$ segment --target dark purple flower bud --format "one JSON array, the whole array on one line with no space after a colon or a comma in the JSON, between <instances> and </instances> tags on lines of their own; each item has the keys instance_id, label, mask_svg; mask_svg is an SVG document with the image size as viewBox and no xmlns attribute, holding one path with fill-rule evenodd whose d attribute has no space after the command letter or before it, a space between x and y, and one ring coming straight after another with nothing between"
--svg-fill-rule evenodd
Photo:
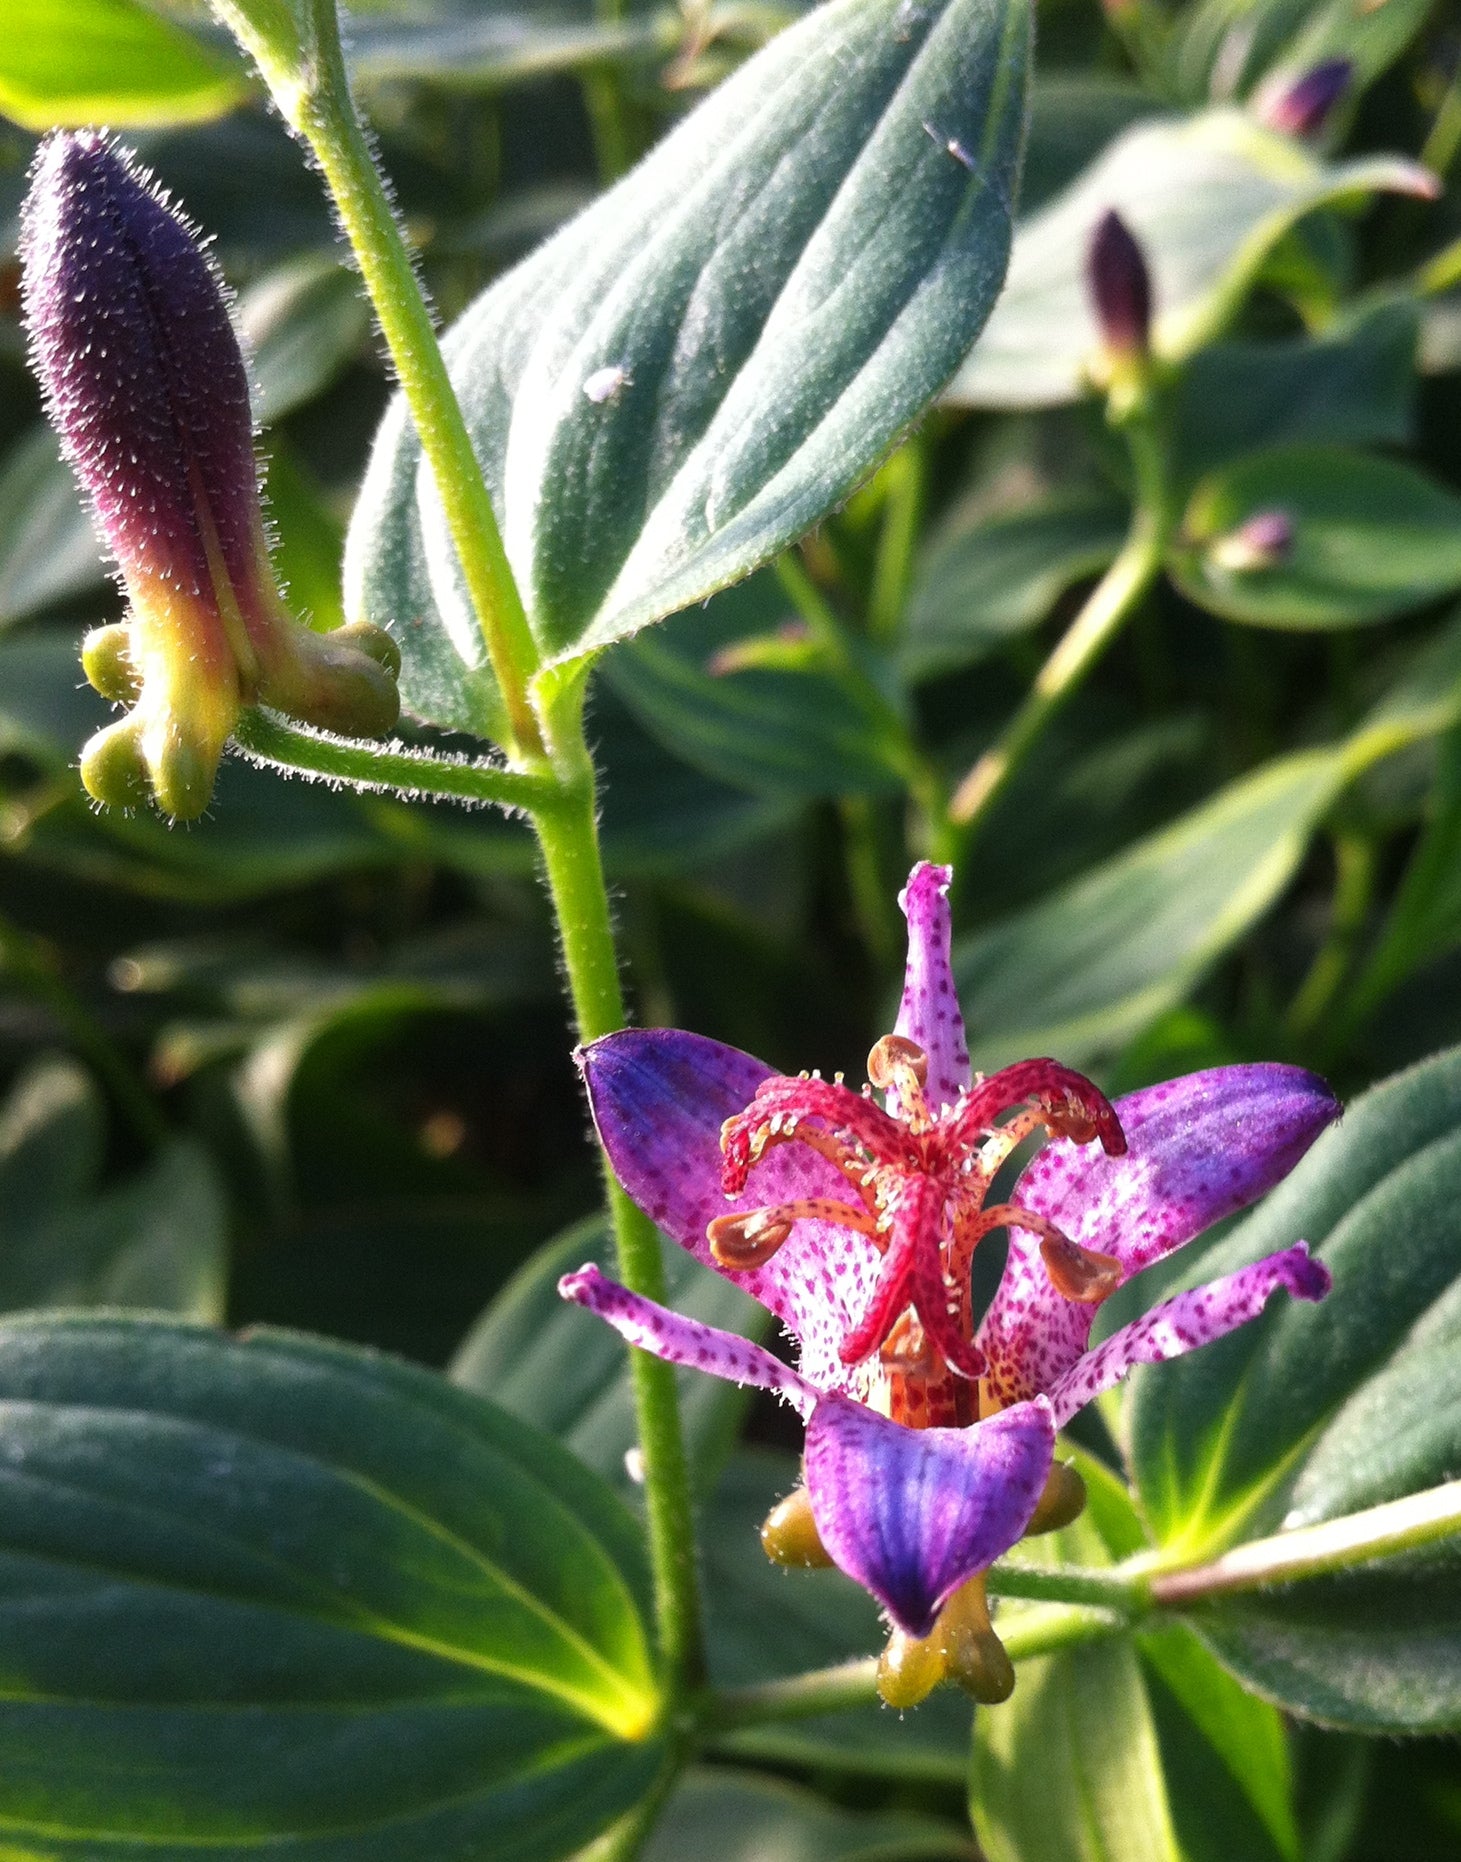
<instances>
[{"instance_id":1,"label":"dark purple flower bud","mask_svg":"<svg viewBox=\"0 0 1461 1862\"><path fill-rule=\"evenodd\" d=\"M1285 80L1279 87L1264 91L1256 107L1259 120L1268 127L1297 138L1312 138L1322 130L1335 108L1349 90L1355 72L1351 61L1343 57L1333 57L1320 62L1296 79Z\"/></svg>"},{"instance_id":2,"label":"dark purple flower bud","mask_svg":"<svg viewBox=\"0 0 1461 1862\"><path fill-rule=\"evenodd\" d=\"M1118 212L1109 209L1095 225L1088 252L1087 275L1105 348L1111 359L1131 361L1146 357L1149 350L1152 313L1152 290L1149 270L1141 246Z\"/></svg>"},{"instance_id":3,"label":"dark purple flower bud","mask_svg":"<svg viewBox=\"0 0 1461 1862\"><path fill-rule=\"evenodd\" d=\"M1232 573L1248 573L1281 565L1292 553L1296 534L1294 520L1287 511L1276 508L1257 511L1231 531L1215 540L1209 550L1209 558L1215 565Z\"/></svg>"},{"instance_id":4,"label":"dark purple flower bud","mask_svg":"<svg viewBox=\"0 0 1461 1862\"><path fill-rule=\"evenodd\" d=\"M243 706L265 701L309 722L372 734L389 729L397 713L395 645L376 629L317 636L291 619L274 581L261 509L247 375L220 281L188 224L152 181L103 136L91 131L51 136L37 155L22 228L23 299L36 366L63 449L92 502L95 518L119 565L130 602L126 623L91 636L82 659L88 675L106 696L135 703L130 715L95 738L83 754L82 777L98 800L131 803L149 786L166 813L192 818L207 805L221 752Z\"/></svg>"}]
</instances>

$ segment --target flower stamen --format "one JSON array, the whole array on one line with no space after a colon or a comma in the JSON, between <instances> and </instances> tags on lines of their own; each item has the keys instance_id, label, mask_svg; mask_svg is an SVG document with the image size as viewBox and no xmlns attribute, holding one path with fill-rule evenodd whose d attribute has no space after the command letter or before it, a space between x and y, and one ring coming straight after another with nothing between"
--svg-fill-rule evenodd
<instances>
[{"instance_id":1,"label":"flower stamen","mask_svg":"<svg viewBox=\"0 0 1461 1862\"><path fill-rule=\"evenodd\" d=\"M714 1218L706 1227L707 1241L716 1260L731 1271L749 1271L767 1262L790 1236L796 1220L819 1220L872 1235L877 1233L876 1219L868 1212L830 1199L810 1198Z\"/></svg>"}]
</instances>

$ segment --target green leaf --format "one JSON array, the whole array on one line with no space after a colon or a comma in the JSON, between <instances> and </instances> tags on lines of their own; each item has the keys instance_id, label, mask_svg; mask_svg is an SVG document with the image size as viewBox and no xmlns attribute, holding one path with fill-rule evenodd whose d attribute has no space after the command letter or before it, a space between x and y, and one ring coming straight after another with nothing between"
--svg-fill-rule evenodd
<instances>
[{"instance_id":1,"label":"green leaf","mask_svg":"<svg viewBox=\"0 0 1461 1862\"><path fill-rule=\"evenodd\" d=\"M1057 491L1019 509L952 519L930 543L911 588L899 659L909 679L922 679L977 661L995 651L1011 637L1039 623L1070 585L1105 568L1119 550L1125 529L1125 511L1115 498L1094 490Z\"/></svg>"},{"instance_id":2,"label":"green leaf","mask_svg":"<svg viewBox=\"0 0 1461 1862\"><path fill-rule=\"evenodd\" d=\"M625 1456L638 1440L628 1355L610 1328L560 1298L556 1285L563 1274L591 1261L614 1273L614 1248L602 1217L591 1217L537 1252L492 1302L461 1346L448 1373L455 1383L490 1397L505 1409L554 1434L602 1478L626 1493L633 1491ZM767 1329L766 1311L733 1284L699 1265L685 1250L661 1238L667 1305L705 1323L758 1339ZM746 1407L743 1391L689 1369L677 1373L687 1452L698 1482L711 1486L730 1447Z\"/></svg>"},{"instance_id":3,"label":"green leaf","mask_svg":"<svg viewBox=\"0 0 1461 1862\"><path fill-rule=\"evenodd\" d=\"M0 110L33 131L105 122L118 129L206 121L230 110L246 96L247 83L236 62L133 0L8 0L5 34L0 42Z\"/></svg>"},{"instance_id":4,"label":"green leaf","mask_svg":"<svg viewBox=\"0 0 1461 1862\"><path fill-rule=\"evenodd\" d=\"M1220 86L1229 95L1245 94L1266 74L1263 90L1290 82L1323 60L1338 56L1347 59L1352 69L1350 96L1361 94L1397 58L1418 32L1429 10L1427 0L1386 0L1383 6L1359 7L1347 0L1219 0L1203 0L1180 17L1170 59L1181 95L1202 100Z\"/></svg>"},{"instance_id":5,"label":"green leaf","mask_svg":"<svg viewBox=\"0 0 1461 1862\"><path fill-rule=\"evenodd\" d=\"M1208 478L1194 491L1169 568L1179 588L1193 601L1225 618L1256 625L1301 629L1325 629L1364 625L1415 608L1461 585L1461 500L1406 464L1365 454L1315 446L1289 446L1253 455ZM1233 534L1253 516L1281 510L1293 525L1292 549L1269 566L1245 564Z\"/></svg>"},{"instance_id":6,"label":"green leaf","mask_svg":"<svg viewBox=\"0 0 1461 1862\"><path fill-rule=\"evenodd\" d=\"M358 277L328 254L309 254L286 261L251 284L238 299L237 320L250 357L255 418L267 427L320 393L361 346L369 331L369 313Z\"/></svg>"},{"instance_id":7,"label":"green leaf","mask_svg":"<svg viewBox=\"0 0 1461 1862\"><path fill-rule=\"evenodd\" d=\"M1209 966L1266 912L1295 874L1314 830L1342 789L1387 756L1452 728L1461 716L1461 621L1455 621L1429 639L1345 742L1274 760L1224 789L1194 811L1034 903L957 943L954 969L979 1064L987 1070L1033 1053L1056 1052L1075 1065L1107 1059L1186 997Z\"/></svg>"},{"instance_id":8,"label":"green leaf","mask_svg":"<svg viewBox=\"0 0 1461 1862\"><path fill-rule=\"evenodd\" d=\"M0 1113L0 1310L64 1306L140 1306L218 1322L223 1316L227 1247L227 1208L208 1156L193 1141L176 1140L164 1147L152 1163L117 1188L98 1194L106 1123L100 1095L85 1071L61 1057L41 1057L21 1075Z\"/></svg>"},{"instance_id":9,"label":"green leaf","mask_svg":"<svg viewBox=\"0 0 1461 1862\"><path fill-rule=\"evenodd\" d=\"M1397 1076L1356 1102L1265 1205L1183 1276L1203 1280L1304 1237L1335 1277L1333 1290L1318 1307L1278 1301L1262 1319L1207 1350L1133 1380L1128 1409L1131 1460L1144 1507L1163 1551L1195 1563L1241 1540L1342 1516L1440 1484L1461 1464L1461 1266L1455 1244L1455 1210L1461 1194L1461 1055L1452 1050ZM1390 1558L1339 1577L1314 1578L1209 1603L1192 1620L1242 1680L1297 1712L1367 1730L1427 1730L1461 1724L1461 1549L1455 1539L1428 1550Z\"/></svg>"},{"instance_id":10,"label":"green leaf","mask_svg":"<svg viewBox=\"0 0 1461 1862\"><path fill-rule=\"evenodd\" d=\"M800 1471L792 1457L757 1449L734 1456L704 1510L700 1546L710 1671L723 1686L751 1684L876 1654L888 1632L869 1596L836 1570L787 1570L768 1562L759 1540L759 1528L773 1504L796 1486ZM719 1744L734 1755L774 1764L829 1768L853 1773L959 1784L967 1771L971 1706L965 1695L951 1689L937 1691L911 1715L895 1716L878 1703L814 1718L752 1726L722 1738Z\"/></svg>"},{"instance_id":11,"label":"green leaf","mask_svg":"<svg viewBox=\"0 0 1461 1862\"><path fill-rule=\"evenodd\" d=\"M647 731L693 766L718 779L756 793L797 798L888 792L902 787L894 762L879 747L885 726L832 677L814 665L795 671L753 666L743 670L717 670L716 656L749 633L769 630L788 619L788 603L770 573L717 596L702 613L686 614L675 627L623 645L602 663L603 675Z\"/></svg>"},{"instance_id":12,"label":"green leaf","mask_svg":"<svg viewBox=\"0 0 1461 1862\"><path fill-rule=\"evenodd\" d=\"M645 1862L780 1862L932 1862L937 1859L966 1862L971 1850L966 1832L907 1811L859 1813L833 1807L821 1796L757 1774L719 1767L692 1769L674 1790L643 1852Z\"/></svg>"},{"instance_id":13,"label":"green leaf","mask_svg":"<svg viewBox=\"0 0 1461 1862\"><path fill-rule=\"evenodd\" d=\"M975 338L1003 278L1023 113L1029 20L1022 0L939 0L898 14L891 0L834 0L774 40L693 113L623 182L475 303L449 337L448 354L534 629L548 654L569 662L707 596L765 561L841 502L931 399ZM383 426L351 530L346 612L401 623L406 703L435 722L481 732L492 720L479 635L465 600L439 503L398 405Z\"/></svg>"},{"instance_id":14,"label":"green leaf","mask_svg":"<svg viewBox=\"0 0 1461 1862\"><path fill-rule=\"evenodd\" d=\"M1318 334L1270 342L1238 341L1216 344L1193 356L1177 383L1173 422L1177 474L1189 481L1244 454L1296 441L1354 445L1408 445L1413 431L1418 310L1413 299L1386 296L1359 307Z\"/></svg>"},{"instance_id":15,"label":"green leaf","mask_svg":"<svg viewBox=\"0 0 1461 1862\"><path fill-rule=\"evenodd\" d=\"M1046 406L1078 398L1100 341L1083 268L1091 233L1100 214L1115 207L1142 243L1152 274L1156 310L1152 346L1165 359L1181 361L1211 341L1238 307L1270 251L1289 228L1319 206L1377 191L1428 193L1431 181L1413 163L1378 156L1328 166L1312 151L1231 109L1216 109L1185 119L1140 124L1124 133L1072 187L1019 225L1007 285L982 339L944 398L970 406Z\"/></svg>"},{"instance_id":16,"label":"green leaf","mask_svg":"<svg viewBox=\"0 0 1461 1862\"><path fill-rule=\"evenodd\" d=\"M70 596L101 590L107 581L102 555L69 468L63 462L50 426L38 425L10 450L0 471L0 624L11 622Z\"/></svg>"},{"instance_id":17,"label":"green leaf","mask_svg":"<svg viewBox=\"0 0 1461 1862\"><path fill-rule=\"evenodd\" d=\"M1111 1054L1188 993L1206 968L1267 910L1297 870L1311 833L1341 786L1344 760L1337 751L1312 751L1277 760L1225 789L1200 808L1033 905L956 944L955 970L978 1064L987 1071L1030 1053L1052 1052L1077 1065Z\"/></svg>"},{"instance_id":18,"label":"green leaf","mask_svg":"<svg viewBox=\"0 0 1461 1862\"><path fill-rule=\"evenodd\" d=\"M282 435L272 435L267 448L265 496L273 533L271 553L275 574L293 615L319 631L328 631L344 621L338 574L344 527L321 490Z\"/></svg>"},{"instance_id":19,"label":"green leaf","mask_svg":"<svg viewBox=\"0 0 1461 1862\"><path fill-rule=\"evenodd\" d=\"M425 83L439 89L491 92L512 85L613 62L644 62L673 54L679 39L679 21L637 12L626 19L604 19L559 17L529 10L512 12L495 8L489 13L461 15L446 10L427 18L365 14L352 18L350 32L350 70L355 83L365 86Z\"/></svg>"},{"instance_id":20,"label":"green leaf","mask_svg":"<svg viewBox=\"0 0 1461 1862\"><path fill-rule=\"evenodd\" d=\"M1175 1862L1297 1862L1298 1846L1287 1744L1281 1718L1271 1706L1244 1693L1186 1627L1172 1623L1141 1632L1133 1641L1111 1640L1019 1665L1015 1696L1005 1707L976 1716L971 1798L976 1829L990 1862L1096 1862L1152 1856ZM1021 1559L1100 1568L1149 1548L1127 1489L1110 1470L1087 1454L1076 1454L1090 1496L1086 1513L1071 1527L1023 1546ZM1016 1639L1021 1618L1049 1612L1051 1606L1004 1603L996 1621Z\"/></svg>"},{"instance_id":21,"label":"green leaf","mask_svg":"<svg viewBox=\"0 0 1461 1862\"><path fill-rule=\"evenodd\" d=\"M311 1862L433 1862L484 1854L548 1859L576 1849L644 1790L661 1756L647 1733L657 1704L642 1620L638 1535L614 1497L553 1442L430 1374L377 1356L283 1334L256 1333L246 1342L161 1321L17 1321L0 1328L0 1397L6 1408L0 1579L8 1687L0 1718L0 1817L11 1845L66 1862L116 1862L143 1849L160 1862L242 1862L265 1851Z\"/></svg>"}]
</instances>

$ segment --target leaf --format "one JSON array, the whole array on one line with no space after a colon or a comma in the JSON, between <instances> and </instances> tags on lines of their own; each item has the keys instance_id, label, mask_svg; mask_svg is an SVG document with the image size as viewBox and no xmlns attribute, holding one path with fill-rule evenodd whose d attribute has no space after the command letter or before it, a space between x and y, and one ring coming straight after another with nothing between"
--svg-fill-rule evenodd
<instances>
[{"instance_id":1,"label":"leaf","mask_svg":"<svg viewBox=\"0 0 1461 1862\"><path fill-rule=\"evenodd\" d=\"M1111 1858L1164 1857L1170 1862L1297 1862L1298 1851L1288 1750L1282 1723L1274 1708L1245 1694L1184 1625L1166 1624L1128 1639L1110 1640L1018 1665L1015 1695L1000 1711L977 1714L970 1788L975 1827L990 1862L1110 1862ZM1147 1549L1146 1537L1127 1490L1112 1472L1088 1454L1074 1457L1089 1489L1088 1510L1074 1526L1024 1545L1022 1560L1101 1567ZM1021 1618L1049 1612L1051 1606L1006 1604L996 1620L1015 1640Z\"/></svg>"},{"instance_id":2,"label":"leaf","mask_svg":"<svg viewBox=\"0 0 1461 1862\"><path fill-rule=\"evenodd\" d=\"M31 131L104 122L118 129L210 120L230 110L246 96L247 84L238 64L133 0L8 0L5 34L0 42L0 110Z\"/></svg>"},{"instance_id":3,"label":"leaf","mask_svg":"<svg viewBox=\"0 0 1461 1862\"><path fill-rule=\"evenodd\" d=\"M1248 291L1266 257L1285 232L1314 208L1375 191L1426 193L1432 184L1422 169L1397 158L1373 157L1328 166L1312 150L1262 127L1238 110L1214 109L1189 118L1140 124L1125 132L1075 184L1018 227L1006 288L981 340L944 397L959 405L1019 407L1057 405L1083 393L1087 363L1098 351L1099 337L1083 268L1090 235L1101 213L1117 208L1143 246L1154 281L1153 347L1164 359L1182 361L1212 340Z\"/></svg>"},{"instance_id":4,"label":"leaf","mask_svg":"<svg viewBox=\"0 0 1461 1862\"><path fill-rule=\"evenodd\" d=\"M227 1210L222 1191L206 1153L192 1141L178 1139L164 1147L150 1165L117 1188L98 1194L106 1123L100 1095L87 1074L71 1061L52 1056L38 1059L21 1075L0 1113L0 1311L59 1306L139 1306L217 1321L223 1313L227 1251Z\"/></svg>"},{"instance_id":5,"label":"leaf","mask_svg":"<svg viewBox=\"0 0 1461 1862\"><path fill-rule=\"evenodd\" d=\"M787 603L769 574L715 597L703 613L684 615L676 627L623 645L603 663L603 675L647 731L693 767L750 792L798 798L891 792L902 787L894 756L881 745L887 726L826 672L814 666L795 671L758 667L732 671L717 671L716 655L753 630L773 628L787 619Z\"/></svg>"},{"instance_id":6,"label":"leaf","mask_svg":"<svg viewBox=\"0 0 1461 1862\"><path fill-rule=\"evenodd\" d=\"M1335 1287L1318 1307L1280 1301L1255 1324L1153 1376L1139 1371L1131 1387L1127 1422L1133 1471L1156 1539L1165 1552L1196 1563L1238 1541L1349 1514L1442 1483L1461 1465L1461 1264L1455 1244L1455 1211L1461 1192L1461 1055L1453 1049L1389 1080L1354 1104L1265 1205L1190 1270L1202 1280L1303 1237L1332 1271ZM1340 1577L1316 1578L1208 1604L1192 1620L1241 1680L1298 1713L1369 1731L1434 1730L1461 1725L1461 1550L1455 1539L1426 1551L1391 1558Z\"/></svg>"},{"instance_id":7,"label":"leaf","mask_svg":"<svg viewBox=\"0 0 1461 1862\"><path fill-rule=\"evenodd\" d=\"M1336 751L1310 751L1280 759L1224 789L1203 806L1047 897L955 945L955 970L977 1061L987 1071L1030 1053L1053 1052L1075 1066L1112 1053L1187 994L1205 969L1268 909L1296 871L1312 831L1341 786L1344 763Z\"/></svg>"},{"instance_id":8,"label":"leaf","mask_svg":"<svg viewBox=\"0 0 1461 1862\"><path fill-rule=\"evenodd\" d=\"M705 1767L691 1769L674 1790L643 1852L645 1862L800 1862L922 1862L939 1857L966 1862L971 1853L967 1834L934 1819L901 1811L866 1814L832 1807L822 1796L754 1773Z\"/></svg>"},{"instance_id":9,"label":"leaf","mask_svg":"<svg viewBox=\"0 0 1461 1862\"><path fill-rule=\"evenodd\" d=\"M642 1618L638 1536L614 1497L552 1442L430 1374L380 1357L286 1334L257 1333L246 1342L162 1321L17 1321L0 1328L0 1395L8 1416L0 1472L0 1608L7 1654L7 1699L0 1713L0 1815L10 1842L68 1862L118 1862L142 1848L159 1862L241 1862L264 1849L305 1862L436 1862L486 1853L547 1860L577 1848L646 1788L660 1755L647 1733L656 1705Z\"/></svg>"},{"instance_id":10,"label":"leaf","mask_svg":"<svg viewBox=\"0 0 1461 1862\"><path fill-rule=\"evenodd\" d=\"M759 1543L759 1527L774 1503L794 1488L800 1473L792 1457L755 1449L734 1456L705 1507L700 1543L710 1667L720 1685L749 1684L876 1654L888 1632L869 1596L835 1570L787 1570L769 1563ZM717 1742L733 1755L771 1764L829 1768L850 1773L958 1784L967 1771L971 1706L957 1690L939 1690L910 1715L896 1715L878 1703L809 1719L748 1727Z\"/></svg>"},{"instance_id":11,"label":"leaf","mask_svg":"<svg viewBox=\"0 0 1461 1862\"><path fill-rule=\"evenodd\" d=\"M1344 57L1353 68L1349 96L1358 97L1403 51L1419 30L1429 9L1425 0L1385 0L1384 6L1356 7L1353 0L1323 0L1315 6L1306 0L1203 0L1179 19L1171 59L1180 94L1200 100L1221 88L1225 94L1247 93L1263 77L1263 92L1292 81L1329 57Z\"/></svg>"},{"instance_id":12,"label":"leaf","mask_svg":"<svg viewBox=\"0 0 1461 1862\"><path fill-rule=\"evenodd\" d=\"M693 113L634 172L470 308L448 339L448 355L535 632L548 655L570 662L703 598L764 562L841 502L923 409L976 337L1002 279L1023 113L1029 17L1021 0L938 0L900 12L887 0L834 0L774 40ZM482 732L493 720L480 640L463 593L440 506L399 407L385 421L354 518L347 561L347 613L401 623L405 703L436 723Z\"/></svg>"},{"instance_id":13,"label":"leaf","mask_svg":"<svg viewBox=\"0 0 1461 1862\"><path fill-rule=\"evenodd\" d=\"M1168 569L1187 598L1225 618L1256 625L1299 629L1324 629L1365 625L1420 606L1461 585L1461 500L1406 464L1365 454L1315 446L1290 446L1252 455L1209 477L1194 492ZM1292 547L1271 565L1254 566L1232 556L1234 534L1252 518L1281 511L1292 525Z\"/></svg>"},{"instance_id":14,"label":"leaf","mask_svg":"<svg viewBox=\"0 0 1461 1862\"><path fill-rule=\"evenodd\" d=\"M909 679L922 679L975 662L997 650L1008 638L1040 623L1070 585L1103 569L1119 550L1125 530L1125 513L1119 501L1096 490L1055 491L1020 509L955 519L931 542L911 588L899 659Z\"/></svg>"},{"instance_id":15,"label":"leaf","mask_svg":"<svg viewBox=\"0 0 1461 1862\"><path fill-rule=\"evenodd\" d=\"M51 428L41 423L11 448L0 471L0 624L7 624L70 596L97 591L106 585L106 572L100 550L79 497L75 479L62 460Z\"/></svg>"},{"instance_id":16,"label":"leaf","mask_svg":"<svg viewBox=\"0 0 1461 1862\"><path fill-rule=\"evenodd\" d=\"M1237 341L1215 344L1192 357L1175 385L1176 405L1173 420L1178 477L1189 480L1242 455L1294 441L1355 445L1408 445L1412 440L1418 315L1413 299L1381 297L1355 310L1315 335L1270 342Z\"/></svg>"},{"instance_id":17,"label":"leaf","mask_svg":"<svg viewBox=\"0 0 1461 1862\"><path fill-rule=\"evenodd\" d=\"M490 1304L456 1354L448 1374L457 1385L477 1391L563 1441L593 1471L628 1495L634 1489L624 1459L638 1436L627 1352L610 1328L558 1297L557 1284L563 1274L591 1261L614 1273L614 1249L602 1217L591 1217L537 1252ZM700 1266L687 1252L661 1237L667 1304L703 1322L756 1339L766 1332L765 1310L730 1282ZM689 1369L677 1373L687 1454L698 1482L709 1487L720 1470L745 1410L745 1393Z\"/></svg>"},{"instance_id":18,"label":"leaf","mask_svg":"<svg viewBox=\"0 0 1461 1862\"><path fill-rule=\"evenodd\" d=\"M1224 788L1200 807L1038 901L955 944L955 973L979 1066L988 1070L1032 1053L1053 1052L1075 1065L1108 1058L1186 997L1207 968L1266 912L1295 874L1314 830L1343 788L1388 756L1453 727L1461 716L1461 622L1455 621L1429 639L1346 741L1275 760Z\"/></svg>"},{"instance_id":19,"label":"leaf","mask_svg":"<svg viewBox=\"0 0 1461 1862\"><path fill-rule=\"evenodd\" d=\"M358 277L328 254L309 254L288 260L251 284L238 299L237 320L250 358L255 419L267 427L320 393L361 346L369 331L369 315Z\"/></svg>"},{"instance_id":20,"label":"leaf","mask_svg":"<svg viewBox=\"0 0 1461 1862\"><path fill-rule=\"evenodd\" d=\"M490 13L464 16L445 13L426 18L364 14L351 20L349 64L355 82L364 86L426 83L442 89L491 92L510 85L612 62L643 62L674 52L677 33L661 18L642 15L622 20L546 17L543 12L494 10Z\"/></svg>"}]
</instances>

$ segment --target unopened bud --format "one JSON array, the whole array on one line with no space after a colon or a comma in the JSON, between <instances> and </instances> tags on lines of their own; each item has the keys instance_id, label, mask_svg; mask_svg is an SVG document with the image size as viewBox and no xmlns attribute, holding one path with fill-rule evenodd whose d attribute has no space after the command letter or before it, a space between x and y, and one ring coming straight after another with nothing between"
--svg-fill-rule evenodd
<instances>
[{"instance_id":1,"label":"unopened bud","mask_svg":"<svg viewBox=\"0 0 1461 1862\"><path fill-rule=\"evenodd\" d=\"M809 1496L804 1486L799 1486L773 1508L760 1529L761 1542L766 1555L773 1563L789 1568L828 1568L834 1563L823 1545L813 1516Z\"/></svg>"},{"instance_id":2,"label":"unopened bud","mask_svg":"<svg viewBox=\"0 0 1461 1862\"><path fill-rule=\"evenodd\" d=\"M143 172L100 134L88 131L52 135L36 157L22 230L23 298L36 366L64 452L92 502L94 517L122 571L130 601L125 623L89 637L83 659L87 674L106 696L135 704L124 733L116 725L82 757L83 779L99 801L135 795L130 774L138 762L161 808L186 819L206 808L222 749L244 706L264 702L306 722L357 734L388 731L398 712L391 649L376 629L316 635L289 617L275 584L261 512L247 375L218 278L187 222Z\"/></svg>"},{"instance_id":3,"label":"unopened bud","mask_svg":"<svg viewBox=\"0 0 1461 1862\"><path fill-rule=\"evenodd\" d=\"M1075 1467L1068 1463L1055 1462L1023 1536L1036 1536L1060 1529L1074 1522L1084 1510L1087 1498L1087 1490L1083 1479Z\"/></svg>"},{"instance_id":4,"label":"unopened bud","mask_svg":"<svg viewBox=\"0 0 1461 1862\"><path fill-rule=\"evenodd\" d=\"M1308 139L1318 135L1350 88L1354 69L1350 59L1333 57L1322 61L1297 78L1282 79L1276 86L1266 87L1256 104L1256 115L1265 126L1294 137Z\"/></svg>"},{"instance_id":5,"label":"unopened bud","mask_svg":"<svg viewBox=\"0 0 1461 1862\"><path fill-rule=\"evenodd\" d=\"M1295 538L1295 526L1290 514L1280 509L1270 509L1257 512L1232 531L1214 541L1208 549L1209 560L1214 566L1231 573L1243 574L1280 566L1292 554Z\"/></svg>"},{"instance_id":6,"label":"unopened bud","mask_svg":"<svg viewBox=\"0 0 1461 1862\"><path fill-rule=\"evenodd\" d=\"M1152 314L1152 290L1149 270L1142 248L1122 217L1113 208L1100 217L1091 237L1087 265L1088 282L1105 350L1110 360L1131 362L1145 358L1149 351Z\"/></svg>"}]
</instances>

